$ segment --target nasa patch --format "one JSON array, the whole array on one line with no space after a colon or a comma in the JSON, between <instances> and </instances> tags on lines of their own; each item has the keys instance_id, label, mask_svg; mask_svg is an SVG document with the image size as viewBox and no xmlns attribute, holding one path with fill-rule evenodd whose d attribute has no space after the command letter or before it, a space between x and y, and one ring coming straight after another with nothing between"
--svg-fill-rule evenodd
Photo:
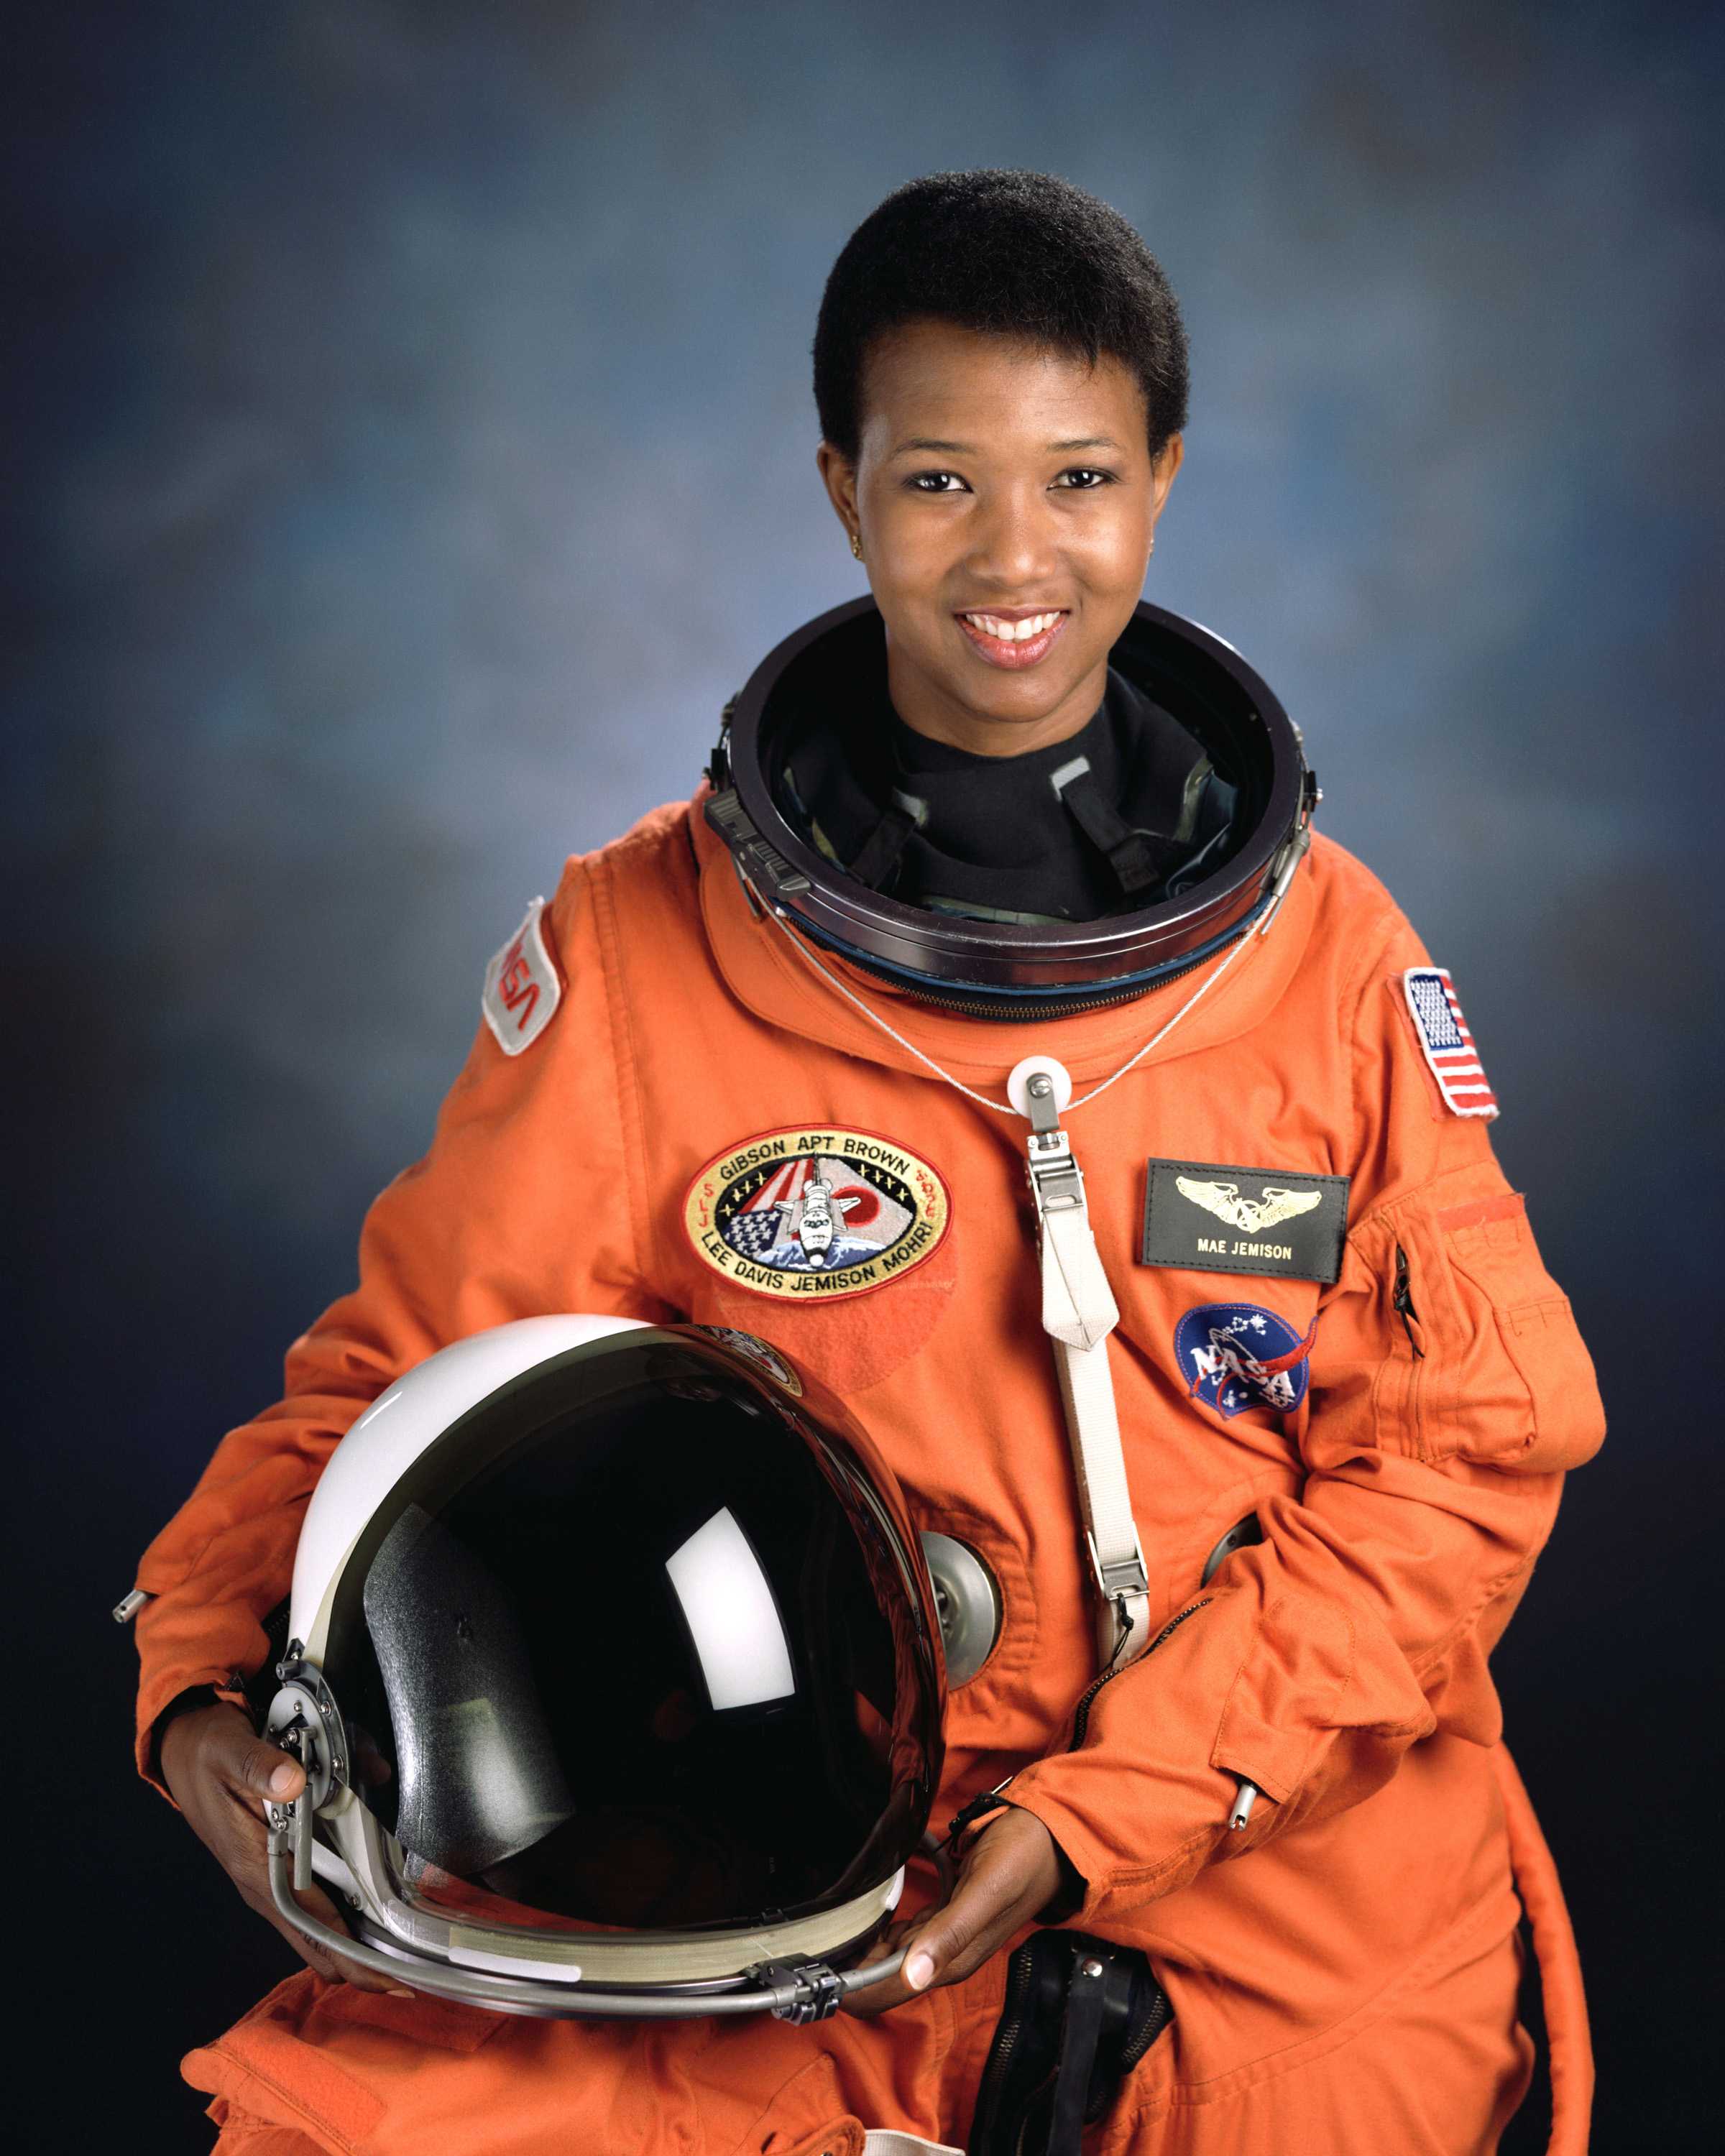
<instances>
[{"instance_id":1,"label":"nasa patch","mask_svg":"<svg viewBox=\"0 0 1725 2156\"><path fill-rule=\"evenodd\" d=\"M1458 1116L1491 1118L1498 1116L1499 1108L1461 1010L1448 969L1434 967L1407 968L1403 976L1404 993L1425 1058L1445 1106Z\"/></svg>"},{"instance_id":2,"label":"nasa patch","mask_svg":"<svg viewBox=\"0 0 1725 2156\"><path fill-rule=\"evenodd\" d=\"M532 901L516 934L492 957L485 976L481 1007L488 1026L505 1055L521 1055L542 1032L560 1004L562 987L546 941L542 923L546 902L542 896Z\"/></svg>"},{"instance_id":3,"label":"nasa patch","mask_svg":"<svg viewBox=\"0 0 1725 2156\"><path fill-rule=\"evenodd\" d=\"M1183 1316L1176 1327L1174 1344L1177 1363L1188 1384L1189 1394L1229 1419L1255 1405L1285 1414L1298 1407L1307 1392L1312 1334L1302 1337L1272 1311L1248 1303L1214 1303L1195 1306Z\"/></svg>"},{"instance_id":4,"label":"nasa patch","mask_svg":"<svg viewBox=\"0 0 1725 2156\"><path fill-rule=\"evenodd\" d=\"M871 1133L830 1129L791 1129L762 1134L731 1149L701 1170L690 1187L684 1209L685 1229L698 1256L726 1279L761 1294L811 1303L864 1292L892 1281L932 1255L946 1233L951 1211L947 1188L933 1168L908 1150Z\"/></svg>"}]
</instances>

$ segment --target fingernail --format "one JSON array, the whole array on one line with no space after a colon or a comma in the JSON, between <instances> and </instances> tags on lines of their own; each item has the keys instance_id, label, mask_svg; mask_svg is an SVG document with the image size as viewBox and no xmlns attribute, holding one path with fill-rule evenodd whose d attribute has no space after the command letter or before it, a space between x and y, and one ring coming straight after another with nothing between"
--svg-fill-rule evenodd
<instances>
[{"instance_id":1,"label":"fingernail","mask_svg":"<svg viewBox=\"0 0 1725 2156\"><path fill-rule=\"evenodd\" d=\"M400 1987L385 1987L389 1995L411 1999L415 1995L411 1989Z\"/></svg>"},{"instance_id":2,"label":"fingernail","mask_svg":"<svg viewBox=\"0 0 1725 2156\"><path fill-rule=\"evenodd\" d=\"M921 1991L928 1985L934 1975L934 1962L927 1952L919 1951L909 1956L905 1964L903 1973L906 1983L913 1989Z\"/></svg>"},{"instance_id":3,"label":"fingernail","mask_svg":"<svg viewBox=\"0 0 1725 2156\"><path fill-rule=\"evenodd\" d=\"M269 1785L272 1793L279 1796L285 1796L292 1788L297 1770L291 1763L285 1763L272 1772Z\"/></svg>"}]
</instances>

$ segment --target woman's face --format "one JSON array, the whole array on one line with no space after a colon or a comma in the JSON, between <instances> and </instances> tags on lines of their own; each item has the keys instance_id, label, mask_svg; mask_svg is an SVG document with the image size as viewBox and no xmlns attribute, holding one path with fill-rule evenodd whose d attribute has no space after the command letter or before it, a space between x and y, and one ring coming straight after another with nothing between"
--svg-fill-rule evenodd
<instances>
[{"instance_id":1,"label":"woman's face","mask_svg":"<svg viewBox=\"0 0 1725 2156\"><path fill-rule=\"evenodd\" d=\"M1108 355L1096 363L929 319L879 337L865 360L858 462L853 466L824 442L818 455L823 478L843 523L860 536L868 578L886 629L889 689L899 715L917 732L977 752L1004 756L1047 745L1080 730L1102 701L1108 654L1140 598L1157 520L1182 458L1177 435L1153 464L1148 453L1143 394L1129 368ZM1028 619L1038 624L1030 636L999 633Z\"/></svg>"}]
</instances>

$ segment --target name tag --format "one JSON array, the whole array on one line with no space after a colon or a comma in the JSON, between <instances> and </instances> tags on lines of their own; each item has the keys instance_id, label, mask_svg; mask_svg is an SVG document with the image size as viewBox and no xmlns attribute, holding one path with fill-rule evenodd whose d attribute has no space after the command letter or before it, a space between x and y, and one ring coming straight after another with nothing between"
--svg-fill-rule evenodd
<instances>
[{"instance_id":1,"label":"name tag","mask_svg":"<svg viewBox=\"0 0 1725 2156\"><path fill-rule=\"evenodd\" d=\"M1152 1158L1148 1160L1141 1263L1212 1272L1263 1275L1334 1283L1339 1275L1345 1236L1350 1178L1264 1168Z\"/></svg>"}]
</instances>

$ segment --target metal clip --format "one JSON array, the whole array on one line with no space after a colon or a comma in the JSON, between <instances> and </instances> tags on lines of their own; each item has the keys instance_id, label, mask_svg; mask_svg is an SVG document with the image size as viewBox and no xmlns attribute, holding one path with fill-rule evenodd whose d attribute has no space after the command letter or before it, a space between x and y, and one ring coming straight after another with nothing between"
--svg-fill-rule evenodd
<instances>
[{"instance_id":1,"label":"metal clip","mask_svg":"<svg viewBox=\"0 0 1725 2156\"><path fill-rule=\"evenodd\" d=\"M783 1994L770 2009L773 2017L798 2025L829 2019L837 2010L845 1991L844 1979L827 1964L819 1961L799 1962L769 1961L752 1965L745 1974L764 1989Z\"/></svg>"},{"instance_id":2,"label":"metal clip","mask_svg":"<svg viewBox=\"0 0 1725 2156\"><path fill-rule=\"evenodd\" d=\"M1048 1139L1033 1137L1029 1142L1032 1151L1027 1163L1027 1172L1040 1217L1052 1212L1082 1209L1086 1202L1083 1177L1065 1133L1061 1131ZM1048 1156L1040 1161L1035 1156L1039 1151Z\"/></svg>"},{"instance_id":3,"label":"metal clip","mask_svg":"<svg viewBox=\"0 0 1725 2156\"><path fill-rule=\"evenodd\" d=\"M711 796L705 805L704 816L709 825L723 839L732 855L739 873L764 882L775 895L795 895L812 889L810 879L796 869L759 833L733 786Z\"/></svg>"},{"instance_id":4,"label":"metal clip","mask_svg":"<svg viewBox=\"0 0 1725 2156\"><path fill-rule=\"evenodd\" d=\"M1311 844L1312 817L1321 793L1309 768L1302 773L1301 805L1296 824L1273 865L1268 904L1255 933L1261 936L1266 934L1275 920L1295 875Z\"/></svg>"},{"instance_id":5,"label":"metal clip","mask_svg":"<svg viewBox=\"0 0 1725 2156\"><path fill-rule=\"evenodd\" d=\"M1117 1605L1123 1598L1148 1594L1147 1572L1140 1542L1135 1534L1133 1548L1131 1554L1105 1565L1101 1561L1093 1534L1087 1531L1086 1536L1093 1574L1103 1599Z\"/></svg>"},{"instance_id":6,"label":"metal clip","mask_svg":"<svg viewBox=\"0 0 1725 2156\"><path fill-rule=\"evenodd\" d=\"M1016 1770L991 1789L980 1793L968 1801L947 1824L947 1838L948 1845L954 1844L961 1835L978 1820L993 1810L1004 1808L1007 1803L1001 1794L1015 1777Z\"/></svg>"}]
</instances>

